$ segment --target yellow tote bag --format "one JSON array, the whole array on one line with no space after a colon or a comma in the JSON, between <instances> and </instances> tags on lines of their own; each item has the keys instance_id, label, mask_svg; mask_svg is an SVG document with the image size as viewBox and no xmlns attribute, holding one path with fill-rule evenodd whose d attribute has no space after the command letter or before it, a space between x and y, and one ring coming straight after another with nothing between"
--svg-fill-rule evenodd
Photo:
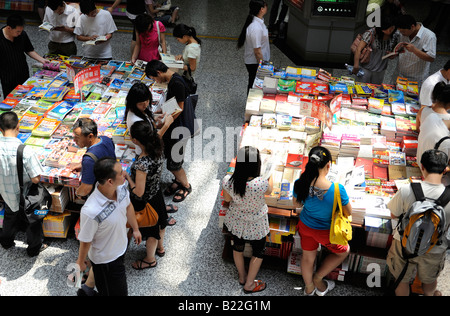
<instances>
[{"instance_id":1,"label":"yellow tote bag","mask_svg":"<svg viewBox=\"0 0 450 316\"><path fill-rule=\"evenodd\" d=\"M348 241L352 239L351 217L346 217L343 212L342 208L342 204L339 187L339 183L335 183L334 194L334 198L332 218L330 230L330 243L344 246L348 244Z\"/></svg>"}]
</instances>

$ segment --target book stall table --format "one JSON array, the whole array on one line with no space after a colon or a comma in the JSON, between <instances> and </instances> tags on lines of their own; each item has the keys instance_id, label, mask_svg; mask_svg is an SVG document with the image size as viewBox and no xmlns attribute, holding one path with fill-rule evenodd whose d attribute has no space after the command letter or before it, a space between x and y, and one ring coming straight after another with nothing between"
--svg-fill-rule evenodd
<instances>
[{"instance_id":1,"label":"book stall table","mask_svg":"<svg viewBox=\"0 0 450 316\"><path fill-rule=\"evenodd\" d=\"M125 99L130 88L137 81L143 82L150 88L153 98L152 111L157 113L165 99L167 86L156 83L145 76L145 62L137 61L135 65L125 61L112 60L107 63L76 56L48 55L47 59L52 60L48 65L33 65L33 76L13 90L0 104L0 113L13 110L19 117L19 140L32 147L42 165L44 171L40 181L48 185L53 200L51 209L43 223L45 237L65 238L77 217L71 218L71 214L78 214L84 201L78 198L75 193L80 183L80 174L72 172L74 165L80 164L86 149L78 147L73 139L72 128L77 119L85 117L91 118L97 123L99 136L107 136L113 139L117 158L124 170L129 171L130 166L135 157L134 147L124 118L125 112ZM81 74L93 73L96 68L99 75L83 82L79 80ZM0 204L0 225L3 218L3 204ZM74 80L80 89L75 91Z\"/></svg>"},{"instance_id":2,"label":"book stall table","mask_svg":"<svg viewBox=\"0 0 450 316\"><path fill-rule=\"evenodd\" d=\"M240 146L252 146L260 149L262 165L262 177L273 177L273 193L265 198L269 209L271 236L267 238L268 254L288 259L287 272L301 274L300 267L301 249L299 237L295 230L300 208L295 213L292 197L294 183L307 163L309 150L315 146L320 145L329 149L334 160L327 178L332 182L337 182L345 186L353 209L352 221L353 239L350 243L351 253L340 267L330 274L328 278L342 281L356 274L370 274L368 267L372 262L379 265L382 276L387 276L386 255L392 241L393 228L396 224L391 218L387 204L400 186L423 179L416 160L417 138L415 119L420 107L418 100L418 84L399 77L396 85L380 85L357 83L352 77L344 76L336 79L323 69L298 68L289 66L280 70L268 61L261 61L254 84L248 95L245 112L245 123L242 128ZM221 229L227 206L222 204L219 214L219 225ZM232 161L227 171L230 175L234 172L235 161ZM272 251L275 242L279 251Z\"/></svg>"}]
</instances>

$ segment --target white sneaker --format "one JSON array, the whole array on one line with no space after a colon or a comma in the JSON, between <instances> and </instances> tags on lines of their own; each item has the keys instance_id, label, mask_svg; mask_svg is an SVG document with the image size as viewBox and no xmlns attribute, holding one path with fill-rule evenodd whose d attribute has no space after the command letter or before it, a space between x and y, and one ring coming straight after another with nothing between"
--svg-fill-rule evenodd
<instances>
[{"instance_id":1,"label":"white sneaker","mask_svg":"<svg viewBox=\"0 0 450 316\"><path fill-rule=\"evenodd\" d=\"M330 280L322 279L327 283L327 287L326 290L322 292L317 289L316 288L315 293L319 296L324 296L335 287L335 282Z\"/></svg>"},{"instance_id":2,"label":"white sneaker","mask_svg":"<svg viewBox=\"0 0 450 316\"><path fill-rule=\"evenodd\" d=\"M306 291L306 287L304 291L304 296L314 296L317 290L317 288L314 288L312 292L308 294Z\"/></svg>"}]
</instances>

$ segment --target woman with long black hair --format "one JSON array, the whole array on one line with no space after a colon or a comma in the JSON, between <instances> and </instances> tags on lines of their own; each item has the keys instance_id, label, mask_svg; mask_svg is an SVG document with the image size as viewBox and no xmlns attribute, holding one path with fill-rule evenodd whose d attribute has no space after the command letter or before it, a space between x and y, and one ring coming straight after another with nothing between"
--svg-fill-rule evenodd
<instances>
[{"instance_id":1,"label":"woman with long black hair","mask_svg":"<svg viewBox=\"0 0 450 316\"><path fill-rule=\"evenodd\" d=\"M302 274L305 284L304 294L310 296L315 294L323 296L334 288L334 281L322 279L343 262L349 252L349 246L343 246L330 243L329 239L334 198L334 183L330 182L326 177L331 166L332 156L328 149L320 146L316 146L309 151L309 159L304 171L295 183L293 192L294 202L303 205L297 229L300 235L301 245L303 252L301 263ZM314 264L316 258L318 245L320 244L327 248L331 253L324 260L321 266L317 268L315 274L313 274ZM347 216L351 215L352 210L349 199L344 187L339 184L340 193L344 214Z\"/></svg>"},{"instance_id":2,"label":"woman with long black hair","mask_svg":"<svg viewBox=\"0 0 450 316\"><path fill-rule=\"evenodd\" d=\"M131 175L125 174L130 187L131 198L137 201L147 202L155 209L159 216L157 225L152 227L145 227L140 229L143 240L146 240L146 246L147 250L146 255L143 259L138 260L132 264L133 268L139 270L156 267L157 263L154 255L163 256L165 252L163 243L166 225L169 225L167 208L164 199L160 183L161 176L164 160L164 147L162 139L150 125L149 121L136 121L130 128L130 134L134 144L141 149L141 154L137 156L131 167Z\"/></svg>"},{"instance_id":3,"label":"woman with long black hair","mask_svg":"<svg viewBox=\"0 0 450 316\"><path fill-rule=\"evenodd\" d=\"M267 3L262 0L251 0L249 4L249 14L247 18L238 40L237 47L239 49L244 47L244 61L249 75L249 79L247 93L252 86L255 79L259 63L262 60L270 61L270 47L268 30L264 23L263 17L268 11Z\"/></svg>"},{"instance_id":4,"label":"woman with long black hair","mask_svg":"<svg viewBox=\"0 0 450 316\"><path fill-rule=\"evenodd\" d=\"M266 288L266 283L255 279L263 260L265 249L266 237L269 233L268 208L265 202L265 194L270 194L272 190L272 182L271 178L268 180L261 177L261 160L259 150L253 147L245 146L239 150L234 173L225 177L222 184L224 200L229 203L229 208L225 217L224 223L228 230L233 236L233 257L239 276L239 283L243 285L244 293L248 294L261 291ZM245 269L243 253L246 241L252 245L253 255L250 261L248 274Z\"/></svg>"}]
</instances>

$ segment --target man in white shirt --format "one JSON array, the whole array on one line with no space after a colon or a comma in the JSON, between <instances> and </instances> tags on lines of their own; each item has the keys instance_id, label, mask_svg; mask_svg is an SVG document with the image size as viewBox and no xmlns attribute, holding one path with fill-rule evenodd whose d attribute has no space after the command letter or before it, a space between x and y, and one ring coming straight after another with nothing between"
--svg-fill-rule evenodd
<instances>
[{"instance_id":1,"label":"man in white shirt","mask_svg":"<svg viewBox=\"0 0 450 316\"><path fill-rule=\"evenodd\" d=\"M49 54L60 54L66 56L77 55L77 47L75 41L75 37L74 30L80 14L79 10L72 6L67 4L62 0L48 0L48 5L45 10L44 22L47 22L54 26L49 35L50 42L48 44Z\"/></svg>"},{"instance_id":2,"label":"man in white shirt","mask_svg":"<svg viewBox=\"0 0 450 316\"><path fill-rule=\"evenodd\" d=\"M430 67L430 63L435 61L436 55L436 36L433 32L422 25L422 23L418 23L411 15L402 15L397 18L396 26L402 35L399 41L407 43L405 46L405 52L399 55L398 66L397 72L400 77L404 77L411 81L417 81L420 87L425 79L429 76ZM394 81L397 79L394 76Z\"/></svg>"},{"instance_id":3,"label":"man in white shirt","mask_svg":"<svg viewBox=\"0 0 450 316\"><path fill-rule=\"evenodd\" d=\"M80 244L79 255L77 261L81 272L86 269L85 258L89 256L94 273L96 287L101 296L126 296L128 293L124 262L124 256L128 243L126 224L130 224L136 244L140 244L142 237L136 219L134 209L130 201L128 186L120 163L112 158L102 158L95 163L94 173L98 182L94 191L90 196L81 210L80 217L80 231L78 237Z\"/></svg>"},{"instance_id":4,"label":"man in white shirt","mask_svg":"<svg viewBox=\"0 0 450 316\"><path fill-rule=\"evenodd\" d=\"M442 81L447 84L450 84L450 60L448 60L444 67L426 79L423 84L420 91L420 102L421 106L431 106L433 102L431 97L433 89L437 83Z\"/></svg>"},{"instance_id":5,"label":"man in white shirt","mask_svg":"<svg viewBox=\"0 0 450 316\"><path fill-rule=\"evenodd\" d=\"M97 9L94 0L82 0L80 3L80 10L82 14L79 19L74 31L79 41L86 42L95 40L100 36L105 36L106 40L96 42L95 45L87 45L83 44L83 56L90 58L108 60L112 60L112 48L110 42L110 40L117 28L111 15L108 11L101 9Z\"/></svg>"}]
</instances>

